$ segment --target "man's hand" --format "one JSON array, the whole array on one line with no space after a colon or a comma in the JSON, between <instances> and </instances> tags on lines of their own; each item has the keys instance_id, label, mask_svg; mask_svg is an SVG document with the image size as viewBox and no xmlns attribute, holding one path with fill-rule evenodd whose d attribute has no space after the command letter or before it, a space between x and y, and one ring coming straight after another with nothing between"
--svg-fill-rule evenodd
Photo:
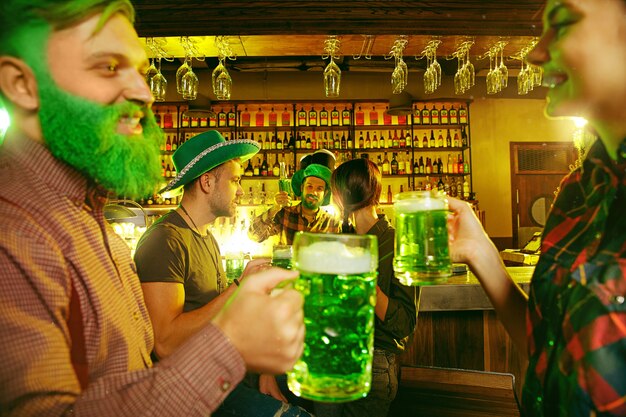
<instances>
[{"instance_id":1,"label":"man's hand","mask_svg":"<svg viewBox=\"0 0 626 417\"><path fill-rule=\"evenodd\" d=\"M272 217L279 211L284 207L287 207L291 205L291 198L287 192L283 191L278 191L274 197L274 204L270 210L270 214Z\"/></svg>"},{"instance_id":2,"label":"man's hand","mask_svg":"<svg viewBox=\"0 0 626 417\"><path fill-rule=\"evenodd\" d=\"M290 369L302 353L304 337L303 299L300 293L295 290L287 288L270 296L271 290L282 281L289 279L295 279L298 275L297 271L290 271L279 268L270 268L247 278L224 307L214 318L213 323L227 336L243 357L247 367L252 372L272 374L283 373Z\"/></svg>"}]
</instances>

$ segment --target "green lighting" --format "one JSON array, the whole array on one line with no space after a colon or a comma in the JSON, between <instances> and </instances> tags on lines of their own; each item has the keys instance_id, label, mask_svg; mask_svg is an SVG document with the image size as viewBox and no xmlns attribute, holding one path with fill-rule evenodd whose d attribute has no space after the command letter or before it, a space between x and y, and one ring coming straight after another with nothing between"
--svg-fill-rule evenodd
<instances>
[{"instance_id":1,"label":"green lighting","mask_svg":"<svg viewBox=\"0 0 626 417\"><path fill-rule=\"evenodd\" d=\"M0 107L0 144L3 142L4 136L10 124L10 120L8 112L4 109L5 108Z\"/></svg>"}]
</instances>

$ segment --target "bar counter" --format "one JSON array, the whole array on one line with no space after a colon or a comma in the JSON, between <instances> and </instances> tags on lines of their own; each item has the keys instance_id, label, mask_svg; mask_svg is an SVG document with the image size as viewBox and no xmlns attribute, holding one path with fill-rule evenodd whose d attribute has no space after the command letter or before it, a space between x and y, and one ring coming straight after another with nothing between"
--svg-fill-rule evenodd
<instances>
[{"instance_id":1,"label":"bar counter","mask_svg":"<svg viewBox=\"0 0 626 417\"><path fill-rule=\"evenodd\" d=\"M410 343L405 351L400 357L400 364L406 366L428 366L508 373L514 374L516 392L520 395L526 363L512 342L503 326L497 318L490 302L476 278L471 272L460 275L454 275L445 283L422 287L417 326ZM527 293L534 266L506 267L516 283Z\"/></svg>"}]
</instances>

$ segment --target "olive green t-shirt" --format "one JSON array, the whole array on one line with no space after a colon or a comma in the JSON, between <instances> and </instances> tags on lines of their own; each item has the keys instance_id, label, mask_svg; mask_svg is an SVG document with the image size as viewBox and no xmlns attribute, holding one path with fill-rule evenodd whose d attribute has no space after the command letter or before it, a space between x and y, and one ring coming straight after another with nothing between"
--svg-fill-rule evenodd
<instances>
[{"instance_id":1,"label":"olive green t-shirt","mask_svg":"<svg viewBox=\"0 0 626 417\"><path fill-rule=\"evenodd\" d=\"M220 291L219 283L225 286L225 277L219 248L215 239L210 233L203 237L189 227L180 215L174 210L164 215L148 228L138 243L134 259L137 266L137 272L142 283L151 282L167 282L183 284L185 291L185 299L183 311L187 312L205 305L216 297Z\"/></svg>"}]
</instances>

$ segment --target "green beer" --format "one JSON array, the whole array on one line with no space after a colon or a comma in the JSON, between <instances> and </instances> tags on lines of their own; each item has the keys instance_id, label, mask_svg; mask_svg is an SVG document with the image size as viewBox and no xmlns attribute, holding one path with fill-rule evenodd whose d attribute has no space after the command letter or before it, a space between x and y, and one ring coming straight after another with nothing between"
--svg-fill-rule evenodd
<instances>
[{"instance_id":1,"label":"green beer","mask_svg":"<svg viewBox=\"0 0 626 417\"><path fill-rule=\"evenodd\" d=\"M279 181L279 191L283 191L287 193L288 195L292 195L291 179L284 178L280 178Z\"/></svg>"},{"instance_id":2,"label":"green beer","mask_svg":"<svg viewBox=\"0 0 626 417\"><path fill-rule=\"evenodd\" d=\"M298 235L294 244L296 266L301 273L294 286L304 295L305 345L303 354L288 374L288 384L291 391L304 398L327 402L340 402L351 401L366 396L370 389L374 330L374 309L376 301L377 249L375 236L343 235L350 238L366 238L366 244L373 242L373 249L349 247L338 241L319 241L305 247L298 247ZM342 235L315 235L330 238Z\"/></svg>"},{"instance_id":3,"label":"green beer","mask_svg":"<svg viewBox=\"0 0 626 417\"><path fill-rule=\"evenodd\" d=\"M449 250L447 222L448 210L447 201L443 194L427 191L406 192L398 195L394 206L396 223L394 267L395 275L403 285L427 285L443 281L447 277L451 275L451 264Z\"/></svg>"},{"instance_id":4,"label":"green beer","mask_svg":"<svg viewBox=\"0 0 626 417\"><path fill-rule=\"evenodd\" d=\"M273 248L272 258L271 262L272 266L280 267L286 269L292 269L292 249L291 245L275 245Z\"/></svg>"},{"instance_id":5,"label":"green beer","mask_svg":"<svg viewBox=\"0 0 626 417\"><path fill-rule=\"evenodd\" d=\"M239 278L243 272L244 268L244 257L242 253L230 253L225 255L225 271L228 285L232 284L233 280Z\"/></svg>"}]
</instances>

